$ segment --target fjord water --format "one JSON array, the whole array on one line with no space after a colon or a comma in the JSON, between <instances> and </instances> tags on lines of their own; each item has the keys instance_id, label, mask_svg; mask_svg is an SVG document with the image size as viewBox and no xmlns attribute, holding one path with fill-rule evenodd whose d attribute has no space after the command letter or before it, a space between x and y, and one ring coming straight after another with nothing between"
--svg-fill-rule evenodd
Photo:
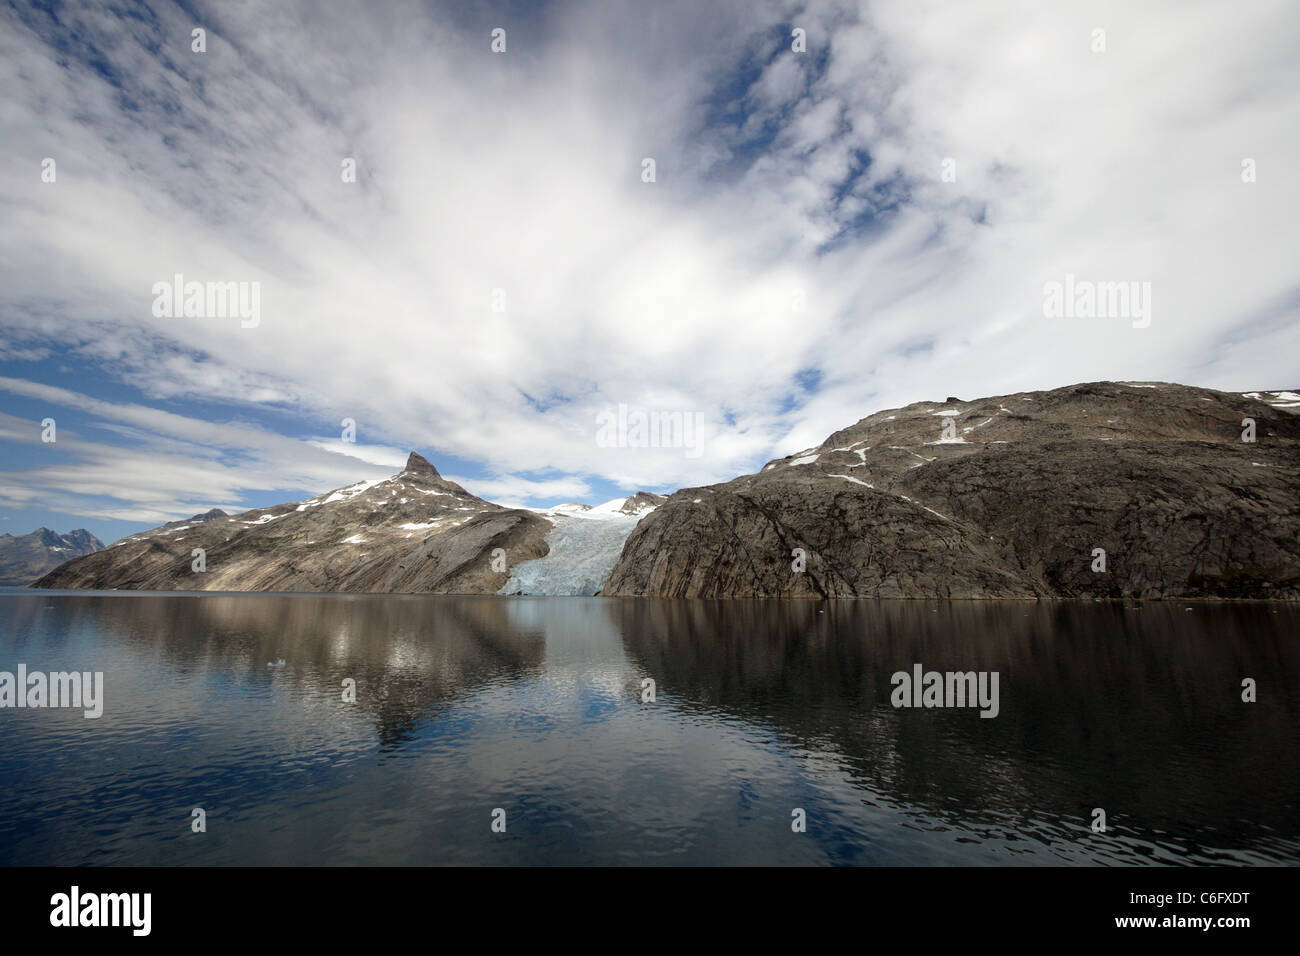
<instances>
[{"instance_id":1,"label":"fjord water","mask_svg":"<svg viewBox=\"0 0 1300 956\"><path fill-rule=\"evenodd\" d=\"M68 710L0 709L0 864L1093 864L1300 863L1300 608L1283 605L738 601L420 596L185 595L12 592L0 596L0 669L104 671L105 705L99 720ZM928 670L999 671L1000 713L987 720L975 709L894 709L890 677L918 663ZM1106 809L1107 833L1090 832L1093 808ZM1240 700L1245 676L1258 681L1258 702ZM191 810L206 811L207 833L191 833ZM791 832L792 809L806 811L806 833ZM506 811L506 833L491 832L493 809ZM356 703L341 700L346 678L356 680ZM654 702L641 702L645 677L656 682Z\"/></svg>"}]
</instances>

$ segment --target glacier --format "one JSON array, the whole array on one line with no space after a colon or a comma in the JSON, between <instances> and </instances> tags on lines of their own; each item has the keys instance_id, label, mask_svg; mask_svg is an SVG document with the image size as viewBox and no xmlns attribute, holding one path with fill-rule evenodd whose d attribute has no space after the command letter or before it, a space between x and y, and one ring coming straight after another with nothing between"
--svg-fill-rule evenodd
<instances>
[{"instance_id":1,"label":"glacier","mask_svg":"<svg viewBox=\"0 0 1300 956\"><path fill-rule=\"evenodd\" d=\"M592 596L601 589L620 555L625 541L642 516L600 512L592 509L579 516L551 510L545 514L556 526L544 539L551 550L545 557L521 563L513 568L509 579L497 594L508 595Z\"/></svg>"}]
</instances>

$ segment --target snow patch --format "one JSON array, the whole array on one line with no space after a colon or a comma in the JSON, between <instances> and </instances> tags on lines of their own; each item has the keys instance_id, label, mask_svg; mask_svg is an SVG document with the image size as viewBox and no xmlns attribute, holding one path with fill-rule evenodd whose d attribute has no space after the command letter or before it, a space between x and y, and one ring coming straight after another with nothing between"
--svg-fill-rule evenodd
<instances>
[{"instance_id":1,"label":"snow patch","mask_svg":"<svg viewBox=\"0 0 1300 956\"><path fill-rule=\"evenodd\" d=\"M953 519L915 501L909 497L904 495L899 495L902 499L907 501L947 521L952 522Z\"/></svg>"},{"instance_id":2,"label":"snow patch","mask_svg":"<svg viewBox=\"0 0 1300 956\"><path fill-rule=\"evenodd\" d=\"M920 455L903 446L887 446L892 449L904 451L926 462L935 461L936 457L928 457ZM930 445L934 443L926 443Z\"/></svg>"},{"instance_id":3,"label":"snow patch","mask_svg":"<svg viewBox=\"0 0 1300 956\"><path fill-rule=\"evenodd\" d=\"M283 512L282 514L266 514L257 519L240 523L246 526L259 525L265 524L286 516Z\"/></svg>"},{"instance_id":4,"label":"snow patch","mask_svg":"<svg viewBox=\"0 0 1300 956\"><path fill-rule=\"evenodd\" d=\"M577 516L591 510L590 506L584 504L574 503L564 503L551 506L538 508L529 508L525 509L537 513L549 515L560 515Z\"/></svg>"},{"instance_id":5,"label":"snow patch","mask_svg":"<svg viewBox=\"0 0 1300 956\"><path fill-rule=\"evenodd\" d=\"M298 510L303 510L308 507L340 501L348 500L378 485L391 480L387 479L369 480L361 481L337 490L322 500L318 497L300 505Z\"/></svg>"}]
</instances>

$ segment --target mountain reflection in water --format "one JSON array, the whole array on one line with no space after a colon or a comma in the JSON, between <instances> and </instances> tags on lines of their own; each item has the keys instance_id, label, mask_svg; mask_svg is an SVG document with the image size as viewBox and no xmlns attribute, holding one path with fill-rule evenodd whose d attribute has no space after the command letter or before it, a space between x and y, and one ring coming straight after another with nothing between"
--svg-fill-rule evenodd
<instances>
[{"instance_id":1,"label":"mountain reflection in water","mask_svg":"<svg viewBox=\"0 0 1300 956\"><path fill-rule=\"evenodd\" d=\"M78 710L0 710L0 864L257 864L583 863L792 864L1294 863L1300 861L1300 608L1283 605L741 601L413 596L73 594L0 594L0 670L103 670L105 716L87 721ZM1000 712L988 720L975 709L894 709L890 676L920 663L928 670L999 672ZM206 810L207 833L190 832L190 810ZM1245 676L1258 681L1258 702L1240 700ZM1106 809L1108 832L1090 832L1096 807ZM491 832L491 812L506 810L507 833ZM790 830L794 808L806 810L807 833ZM346 679L356 683L356 703L341 699ZM641 702L646 678L655 681L655 701Z\"/></svg>"}]
</instances>

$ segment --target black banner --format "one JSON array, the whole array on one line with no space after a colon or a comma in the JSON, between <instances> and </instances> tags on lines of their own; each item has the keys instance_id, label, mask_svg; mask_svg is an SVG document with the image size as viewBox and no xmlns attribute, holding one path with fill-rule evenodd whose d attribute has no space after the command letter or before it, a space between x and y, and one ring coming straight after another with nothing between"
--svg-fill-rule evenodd
<instances>
[{"instance_id":1,"label":"black banner","mask_svg":"<svg viewBox=\"0 0 1300 956\"><path fill-rule=\"evenodd\" d=\"M766 869L605 870L553 869L157 869L0 869L4 924L8 940L69 937L79 945L98 938L129 943L338 943L403 932L487 930L498 944L502 933L537 936L575 929L607 929L649 942L669 939L679 924L701 922L734 940L785 929L806 932L828 921L864 934L918 931L926 940L998 940L1132 938L1143 943L1207 939L1228 944L1256 933L1280 933L1291 923L1298 880L1295 868L1240 868Z\"/></svg>"}]
</instances>

